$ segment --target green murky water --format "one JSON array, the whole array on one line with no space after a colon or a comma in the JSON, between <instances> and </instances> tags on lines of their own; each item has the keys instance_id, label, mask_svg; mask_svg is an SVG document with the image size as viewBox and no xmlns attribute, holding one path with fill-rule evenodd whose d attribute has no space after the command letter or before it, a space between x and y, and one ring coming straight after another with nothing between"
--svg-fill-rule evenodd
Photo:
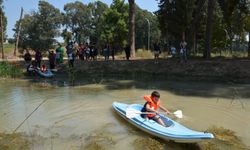
<instances>
[{"instance_id":1,"label":"green murky water","mask_svg":"<svg viewBox=\"0 0 250 150\"><path fill-rule=\"evenodd\" d=\"M187 83L163 81L146 82L130 80L113 80L97 82L93 81L83 82L73 87L68 86L64 83L53 82L53 86L48 83L35 83L31 81L6 81L2 80L0 83L0 132L5 133L22 132L29 141L30 149L43 150L52 149L56 150L81 149L97 150L108 149L114 150L153 149L228 149L229 146L233 149L249 149L250 145L250 92L250 85L215 84L209 83L197 83L193 82ZM216 139L211 141L194 144L178 144L171 142L167 142L157 138L152 137L136 128L118 116L113 110L111 106L114 101L132 104L133 103L145 103L141 96L150 94L154 90L158 90L161 94L162 104L172 111L179 109L183 110L184 118L175 120L192 129L202 131L208 130L216 134ZM31 115L18 129L18 127L31 113ZM4 136L0 134L0 145L3 140Z\"/></svg>"}]
</instances>

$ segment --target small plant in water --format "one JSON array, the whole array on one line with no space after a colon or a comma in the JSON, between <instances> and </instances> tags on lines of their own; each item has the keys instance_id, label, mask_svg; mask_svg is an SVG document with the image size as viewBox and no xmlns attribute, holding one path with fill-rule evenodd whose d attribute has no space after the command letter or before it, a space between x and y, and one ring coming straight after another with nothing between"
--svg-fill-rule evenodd
<instances>
[{"instance_id":1,"label":"small plant in water","mask_svg":"<svg viewBox=\"0 0 250 150\"><path fill-rule=\"evenodd\" d=\"M236 134L234 131L220 127L218 127L214 126L210 128L206 131L213 133L215 137L213 140L206 141L199 143L201 149L213 150L222 149L230 149L235 150L242 149L246 149L246 147L245 145Z\"/></svg>"},{"instance_id":2,"label":"small plant in water","mask_svg":"<svg viewBox=\"0 0 250 150\"><path fill-rule=\"evenodd\" d=\"M72 68L74 67L69 67L67 71L68 75L69 83L72 85L74 85L75 80L76 76L76 69Z\"/></svg>"}]
</instances>

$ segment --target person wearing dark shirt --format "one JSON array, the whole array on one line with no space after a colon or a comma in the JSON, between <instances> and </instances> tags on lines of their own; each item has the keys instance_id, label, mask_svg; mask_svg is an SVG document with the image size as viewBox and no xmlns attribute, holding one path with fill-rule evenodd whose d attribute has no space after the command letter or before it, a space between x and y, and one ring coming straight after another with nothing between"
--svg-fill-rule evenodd
<instances>
[{"instance_id":1,"label":"person wearing dark shirt","mask_svg":"<svg viewBox=\"0 0 250 150\"><path fill-rule=\"evenodd\" d=\"M128 44L125 48L126 59L129 60L130 54L130 46Z\"/></svg>"},{"instance_id":2,"label":"person wearing dark shirt","mask_svg":"<svg viewBox=\"0 0 250 150\"><path fill-rule=\"evenodd\" d=\"M27 50L24 56L24 59L26 63L30 63L30 62L32 59L31 55L28 50Z\"/></svg>"},{"instance_id":3,"label":"person wearing dark shirt","mask_svg":"<svg viewBox=\"0 0 250 150\"><path fill-rule=\"evenodd\" d=\"M39 67L40 69L41 65L42 55L40 51L38 50L36 50L35 56L35 60L38 68Z\"/></svg>"},{"instance_id":4,"label":"person wearing dark shirt","mask_svg":"<svg viewBox=\"0 0 250 150\"><path fill-rule=\"evenodd\" d=\"M55 69L56 53L55 55L54 51L50 51L52 52L49 52L49 59L50 69Z\"/></svg>"}]
</instances>

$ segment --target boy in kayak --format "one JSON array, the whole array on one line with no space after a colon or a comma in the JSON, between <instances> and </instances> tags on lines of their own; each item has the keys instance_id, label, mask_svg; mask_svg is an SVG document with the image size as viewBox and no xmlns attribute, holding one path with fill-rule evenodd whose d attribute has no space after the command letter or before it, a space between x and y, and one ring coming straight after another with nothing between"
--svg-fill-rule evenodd
<instances>
[{"instance_id":1,"label":"boy in kayak","mask_svg":"<svg viewBox=\"0 0 250 150\"><path fill-rule=\"evenodd\" d=\"M152 96L144 96L144 98L147 102L144 105L141 111L144 112L152 112L152 114L142 114L142 117L146 119L152 119L160 124L164 126L166 126L164 122L162 120L158 114L160 113L156 110L159 108L161 109L168 114L171 114L170 111L169 111L164 107L160 105L160 96L159 92L155 91L153 91L151 95ZM154 113L156 114L153 114Z\"/></svg>"}]
</instances>

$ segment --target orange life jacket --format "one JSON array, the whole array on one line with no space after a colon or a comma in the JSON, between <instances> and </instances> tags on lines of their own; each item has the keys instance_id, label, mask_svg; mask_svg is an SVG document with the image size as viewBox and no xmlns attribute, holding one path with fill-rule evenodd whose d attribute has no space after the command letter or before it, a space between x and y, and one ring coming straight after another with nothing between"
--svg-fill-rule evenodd
<instances>
[{"instance_id":1,"label":"orange life jacket","mask_svg":"<svg viewBox=\"0 0 250 150\"><path fill-rule=\"evenodd\" d=\"M41 70L43 72L47 71L46 70L46 67L43 67L42 65Z\"/></svg>"},{"instance_id":2,"label":"orange life jacket","mask_svg":"<svg viewBox=\"0 0 250 150\"><path fill-rule=\"evenodd\" d=\"M157 110L160 105L160 98L157 103L154 102L152 96L144 96L143 98L147 101L150 106L151 109L156 110ZM148 117L153 117L156 115L154 114L147 114Z\"/></svg>"}]
</instances>

